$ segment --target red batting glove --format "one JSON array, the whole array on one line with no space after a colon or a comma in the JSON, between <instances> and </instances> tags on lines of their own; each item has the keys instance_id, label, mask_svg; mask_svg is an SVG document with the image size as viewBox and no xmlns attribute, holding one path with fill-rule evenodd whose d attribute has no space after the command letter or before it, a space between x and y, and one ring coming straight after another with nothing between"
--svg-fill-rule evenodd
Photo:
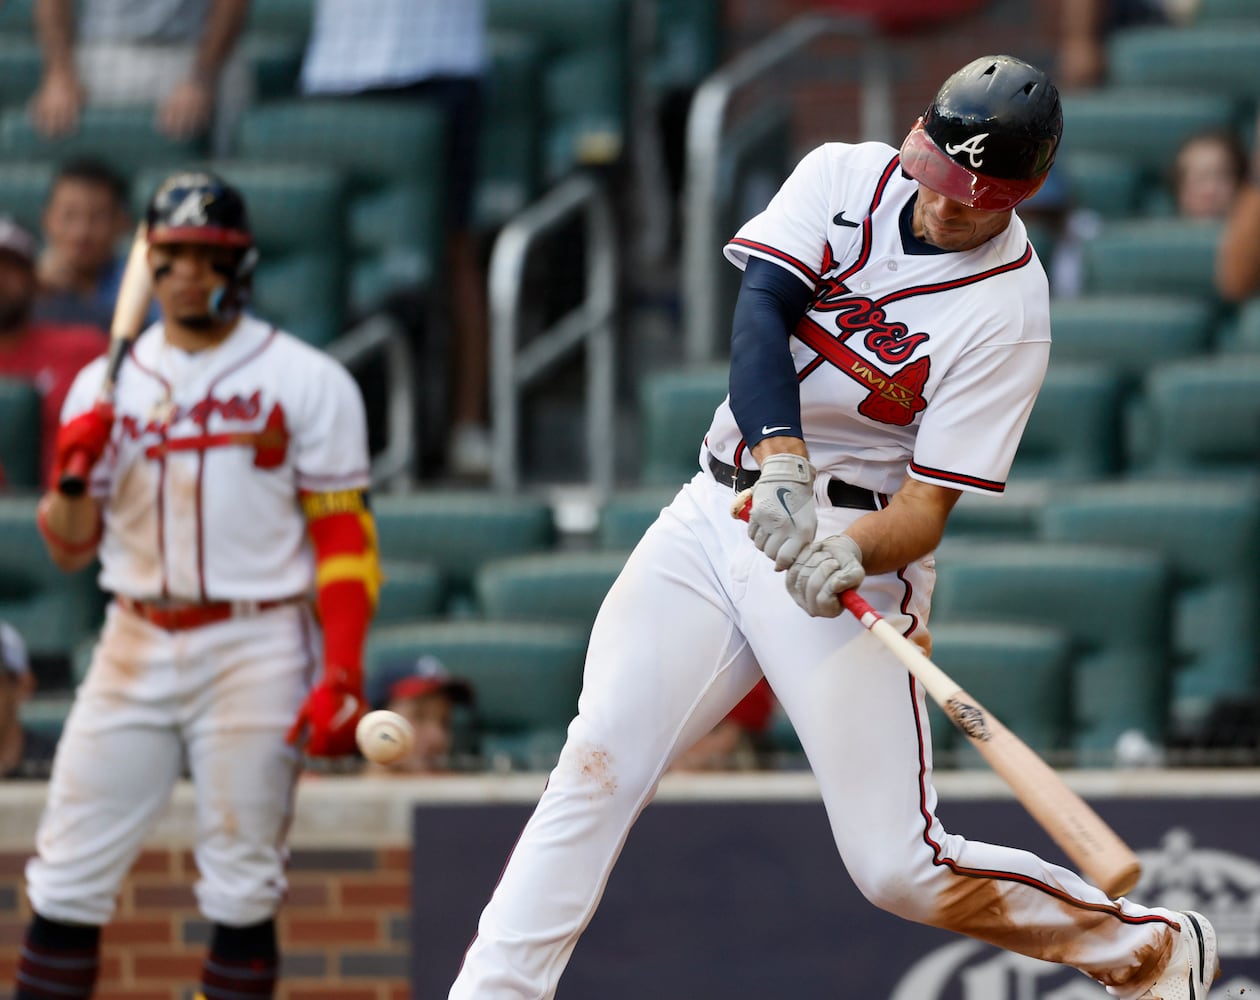
<instances>
[{"instance_id":1,"label":"red batting glove","mask_svg":"<svg viewBox=\"0 0 1260 1000\"><path fill-rule=\"evenodd\" d=\"M107 446L115 417L114 407L109 402L98 402L92 409L73 418L58 428L55 447L56 451L56 467L54 482L58 480L74 456L79 455L89 469L99 461Z\"/></svg>"},{"instance_id":2,"label":"red batting glove","mask_svg":"<svg viewBox=\"0 0 1260 1000\"><path fill-rule=\"evenodd\" d=\"M347 756L356 753L355 729L364 712L362 677L361 672L338 668L326 668L324 677L309 693L285 741L296 746L304 728L307 732L305 750L309 756L320 757Z\"/></svg>"}]
</instances>

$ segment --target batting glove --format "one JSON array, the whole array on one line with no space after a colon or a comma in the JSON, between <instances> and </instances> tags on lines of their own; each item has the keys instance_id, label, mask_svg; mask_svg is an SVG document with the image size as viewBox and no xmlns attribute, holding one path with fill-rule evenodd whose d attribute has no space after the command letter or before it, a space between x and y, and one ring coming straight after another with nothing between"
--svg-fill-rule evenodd
<instances>
[{"instance_id":1,"label":"batting glove","mask_svg":"<svg viewBox=\"0 0 1260 1000\"><path fill-rule=\"evenodd\" d=\"M114 407L106 402L98 402L93 408L73 418L58 428L55 445L56 455L56 474L54 483L66 469L72 458L77 455L81 456L89 469L94 466L103 454L108 443L115 417Z\"/></svg>"},{"instance_id":2,"label":"batting glove","mask_svg":"<svg viewBox=\"0 0 1260 1000\"><path fill-rule=\"evenodd\" d=\"M813 540L817 526L817 515L814 497L815 468L807 459L797 454L773 454L761 462L761 473L755 485L747 492L752 500L748 508L749 536L760 550L773 560L777 571L784 571L792 565L802 550Z\"/></svg>"},{"instance_id":3,"label":"batting glove","mask_svg":"<svg viewBox=\"0 0 1260 1000\"><path fill-rule=\"evenodd\" d=\"M286 738L288 744L297 745L305 728L306 732L305 752L312 757L330 757L347 756L356 752L355 729L364 711L362 677L359 672L338 668L328 668L320 683L312 688Z\"/></svg>"},{"instance_id":4,"label":"batting glove","mask_svg":"<svg viewBox=\"0 0 1260 1000\"><path fill-rule=\"evenodd\" d=\"M854 539L841 533L810 544L788 571L786 583L789 592L797 604L813 617L833 618L839 616L843 609L839 599L840 592L858 587L865 577L860 548Z\"/></svg>"}]
</instances>

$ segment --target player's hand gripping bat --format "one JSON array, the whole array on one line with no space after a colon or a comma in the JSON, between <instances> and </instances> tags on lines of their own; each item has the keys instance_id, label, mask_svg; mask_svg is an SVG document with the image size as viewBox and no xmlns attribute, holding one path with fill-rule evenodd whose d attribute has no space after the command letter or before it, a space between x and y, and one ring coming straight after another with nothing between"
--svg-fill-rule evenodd
<instances>
[{"instance_id":1,"label":"player's hand gripping bat","mask_svg":"<svg viewBox=\"0 0 1260 1000\"><path fill-rule=\"evenodd\" d=\"M148 244L146 230L143 222L137 229L126 262L111 322L110 343L105 373L98 398L102 402L112 402L118 373L122 363L142 327L149 308L152 292L152 279L146 258ZM86 490L86 479L90 469L87 455L76 451L67 460L58 483L58 489L63 495L74 497L82 496Z\"/></svg>"},{"instance_id":2,"label":"player's hand gripping bat","mask_svg":"<svg viewBox=\"0 0 1260 1000\"><path fill-rule=\"evenodd\" d=\"M1134 852L1077 793L1073 791L1047 763L926 656L919 646L887 623L854 589L839 594L842 605L905 666L1008 786L1025 809L1091 881L1114 899L1132 890L1141 875L1141 863ZM746 507L731 511L734 517L747 519Z\"/></svg>"}]
</instances>

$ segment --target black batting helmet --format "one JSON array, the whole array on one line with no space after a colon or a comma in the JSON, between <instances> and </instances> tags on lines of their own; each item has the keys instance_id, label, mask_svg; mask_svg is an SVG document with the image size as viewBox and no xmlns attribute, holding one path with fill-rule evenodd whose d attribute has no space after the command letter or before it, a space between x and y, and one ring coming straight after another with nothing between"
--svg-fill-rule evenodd
<instances>
[{"instance_id":1,"label":"black batting helmet","mask_svg":"<svg viewBox=\"0 0 1260 1000\"><path fill-rule=\"evenodd\" d=\"M243 198L237 190L219 177L208 172L194 171L173 174L160 185L150 202L146 215L148 242L152 244L177 243L195 243L249 249L254 243Z\"/></svg>"},{"instance_id":2,"label":"black batting helmet","mask_svg":"<svg viewBox=\"0 0 1260 1000\"><path fill-rule=\"evenodd\" d=\"M1009 210L1039 189L1053 162L1062 132L1062 109L1057 89L1043 71L1015 57L1001 55L978 58L950 76L901 146L902 171L935 191L970 207L992 211Z\"/></svg>"}]
</instances>

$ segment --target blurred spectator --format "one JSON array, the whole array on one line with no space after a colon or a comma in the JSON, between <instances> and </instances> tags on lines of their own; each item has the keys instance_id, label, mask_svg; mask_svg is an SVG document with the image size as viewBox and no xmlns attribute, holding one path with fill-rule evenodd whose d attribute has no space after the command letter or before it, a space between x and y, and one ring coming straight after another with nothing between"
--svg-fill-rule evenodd
<instances>
[{"instance_id":1,"label":"blurred spectator","mask_svg":"<svg viewBox=\"0 0 1260 1000\"><path fill-rule=\"evenodd\" d=\"M680 771L748 770L758 767L757 741L768 731L776 701L768 683L763 677L718 725L675 761L671 770Z\"/></svg>"},{"instance_id":2,"label":"blurred spectator","mask_svg":"<svg viewBox=\"0 0 1260 1000\"><path fill-rule=\"evenodd\" d=\"M408 774L437 773L450 770L455 728L454 719L456 706L472 706L474 699L473 690L466 681L452 677L436 657L425 654L413 662L398 664L369 679L367 696L371 710L385 709L396 712L410 722L414 731L414 746L408 755L388 765L367 764L366 772L381 774Z\"/></svg>"},{"instance_id":3,"label":"blurred spectator","mask_svg":"<svg viewBox=\"0 0 1260 1000\"><path fill-rule=\"evenodd\" d=\"M302 71L302 92L315 96L368 96L429 103L441 110L446 120L446 234L443 278L439 286L449 289L449 313L453 330L453 426L447 454L448 469L455 474L481 476L489 472L490 445L487 427L488 327L487 289L472 218L486 58L486 26L483 0L318 0Z\"/></svg>"},{"instance_id":4,"label":"blurred spectator","mask_svg":"<svg viewBox=\"0 0 1260 1000\"><path fill-rule=\"evenodd\" d=\"M40 287L33 314L37 321L93 325L108 332L126 257L116 252L120 240L131 231L128 182L105 163L89 157L67 162L57 170L42 215L45 248L38 265ZM149 316L156 320L156 305Z\"/></svg>"},{"instance_id":5,"label":"blurred spectator","mask_svg":"<svg viewBox=\"0 0 1260 1000\"><path fill-rule=\"evenodd\" d=\"M1083 288L1083 260L1085 244L1100 232L1102 221L1098 213L1075 205L1066 181L1060 169L1052 167L1041 188L1018 206L1018 214L1028 230L1029 238L1041 259L1049 281L1051 295L1057 299L1078 296Z\"/></svg>"},{"instance_id":6,"label":"blurred spectator","mask_svg":"<svg viewBox=\"0 0 1260 1000\"><path fill-rule=\"evenodd\" d=\"M1256 135L1250 161L1249 172L1227 216L1224 231L1218 249L1216 265L1216 285L1221 296L1231 302L1239 302L1260 291L1260 120L1258 120Z\"/></svg>"},{"instance_id":7,"label":"blurred spectator","mask_svg":"<svg viewBox=\"0 0 1260 1000\"><path fill-rule=\"evenodd\" d=\"M1085 90L1103 84L1106 74L1106 40L1117 30L1140 25L1167 24L1187 17L1191 8L1184 0L1063 0L1061 30L1055 82L1061 90Z\"/></svg>"},{"instance_id":8,"label":"blurred spectator","mask_svg":"<svg viewBox=\"0 0 1260 1000\"><path fill-rule=\"evenodd\" d=\"M43 734L24 728L19 717L21 707L34 691L34 679L30 669L25 642L16 629L6 622L0 622L0 776L6 779L23 778L47 778L55 750L55 741Z\"/></svg>"},{"instance_id":9,"label":"blurred spectator","mask_svg":"<svg viewBox=\"0 0 1260 1000\"><path fill-rule=\"evenodd\" d=\"M49 137L75 132L83 106L155 106L157 130L178 139L203 134L213 123L214 147L219 154L226 152L232 121L250 98L250 79L247 65L236 44L248 12L249 0L77 0L35 0L34 21L43 56L44 76L31 104L32 117L38 130Z\"/></svg>"},{"instance_id":10,"label":"blurred spectator","mask_svg":"<svg viewBox=\"0 0 1260 1000\"><path fill-rule=\"evenodd\" d=\"M1222 130L1209 130L1189 136L1180 146L1174 159L1171 174L1171 185L1177 214L1184 218L1201 220L1222 219L1226 216L1245 179L1247 170L1247 153L1235 134Z\"/></svg>"},{"instance_id":11,"label":"blurred spectator","mask_svg":"<svg viewBox=\"0 0 1260 1000\"><path fill-rule=\"evenodd\" d=\"M37 246L35 237L9 217L0 215L0 375L22 379L33 383L41 394L41 441L43 474L46 479L54 464L55 444L62 403L78 371L108 348L108 338L100 329L84 325L66 325L31 321L37 290L36 266Z\"/></svg>"}]
</instances>

